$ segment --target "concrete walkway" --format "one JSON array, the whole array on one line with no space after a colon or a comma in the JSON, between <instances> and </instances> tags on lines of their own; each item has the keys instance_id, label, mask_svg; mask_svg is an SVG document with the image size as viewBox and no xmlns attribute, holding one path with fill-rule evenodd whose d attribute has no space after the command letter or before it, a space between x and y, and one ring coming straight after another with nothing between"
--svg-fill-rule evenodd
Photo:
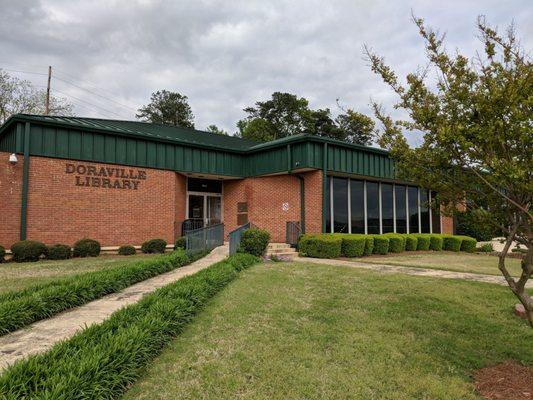
<instances>
[{"instance_id":1,"label":"concrete walkway","mask_svg":"<svg viewBox=\"0 0 533 400\"><path fill-rule=\"evenodd\" d=\"M137 302L145 295L186 276L191 275L211 265L224 259L229 254L229 246L225 245L214 249L210 254L187 266L179 268L138 283L118 292L73 309L66 311L51 318L37 322L25 328L0 337L0 371L12 363L29 355L44 352L59 341L70 338L79 330L93 324L102 322L119 309Z\"/></svg>"},{"instance_id":2,"label":"concrete walkway","mask_svg":"<svg viewBox=\"0 0 533 400\"><path fill-rule=\"evenodd\" d=\"M354 261L348 261L332 259L326 259L302 257L296 257L293 261L300 262L305 262L317 264L343 266L359 268L377 271L387 273L397 273L420 276L464 280L488 283L497 284L506 286L507 284L503 277L494 275L488 275L450 271L434 269L387 265L383 264L366 263ZM533 288L533 281L529 281L526 285L527 288Z\"/></svg>"}]
</instances>

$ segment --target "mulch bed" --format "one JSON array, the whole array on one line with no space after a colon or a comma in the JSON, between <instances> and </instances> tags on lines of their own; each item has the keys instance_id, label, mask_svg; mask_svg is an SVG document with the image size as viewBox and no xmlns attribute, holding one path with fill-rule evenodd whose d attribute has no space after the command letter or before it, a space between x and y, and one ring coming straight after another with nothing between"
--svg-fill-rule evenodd
<instances>
[{"instance_id":1,"label":"mulch bed","mask_svg":"<svg viewBox=\"0 0 533 400\"><path fill-rule=\"evenodd\" d=\"M474 374L475 386L480 395L489 400L533 400L533 367L529 366L524 366L511 361L480 369Z\"/></svg>"}]
</instances>

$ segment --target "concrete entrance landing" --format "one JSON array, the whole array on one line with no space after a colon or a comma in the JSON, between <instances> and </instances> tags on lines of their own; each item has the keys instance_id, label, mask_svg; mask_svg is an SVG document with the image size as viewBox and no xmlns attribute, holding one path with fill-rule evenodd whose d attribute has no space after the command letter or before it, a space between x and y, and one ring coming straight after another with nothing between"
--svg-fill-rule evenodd
<instances>
[{"instance_id":1,"label":"concrete entrance landing","mask_svg":"<svg viewBox=\"0 0 533 400\"><path fill-rule=\"evenodd\" d=\"M225 245L216 248L208 255L191 264L140 282L121 291L104 297L79 307L66 311L51 318L37 322L25 328L0 337L0 371L4 369L9 365L18 360L33 354L44 352L58 342L70 338L78 331L90 325L102 322L119 309L137 302L145 295L186 276L191 275L224 259L229 253L229 246Z\"/></svg>"}]
</instances>

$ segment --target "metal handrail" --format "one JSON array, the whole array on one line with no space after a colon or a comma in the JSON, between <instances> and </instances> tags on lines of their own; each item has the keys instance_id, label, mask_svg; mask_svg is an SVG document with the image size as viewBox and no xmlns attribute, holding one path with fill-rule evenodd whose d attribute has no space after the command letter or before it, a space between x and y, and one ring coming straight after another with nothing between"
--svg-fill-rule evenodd
<instances>
[{"instance_id":1,"label":"metal handrail","mask_svg":"<svg viewBox=\"0 0 533 400\"><path fill-rule=\"evenodd\" d=\"M193 254L212 250L216 247L223 245L224 241L224 224L222 223L212 225L187 231L185 235L186 241L186 250L188 254Z\"/></svg>"},{"instance_id":2,"label":"metal handrail","mask_svg":"<svg viewBox=\"0 0 533 400\"><path fill-rule=\"evenodd\" d=\"M290 244L292 247L296 247L298 243L299 238L302 232L301 227L301 225L299 221L287 221L286 224L286 243Z\"/></svg>"},{"instance_id":3,"label":"metal handrail","mask_svg":"<svg viewBox=\"0 0 533 400\"><path fill-rule=\"evenodd\" d=\"M232 255L236 253L237 252L241 242L243 233L247 230L255 228L255 224L254 226L251 222L249 222L232 231L228 234L229 238L229 254Z\"/></svg>"},{"instance_id":4,"label":"metal handrail","mask_svg":"<svg viewBox=\"0 0 533 400\"><path fill-rule=\"evenodd\" d=\"M183 221L181 226L182 236L185 236L186 233L193 230L199 229L204 227L204 220L202 219L194 218L190 218ZM188 227L192 227L192 229L190 228Z\"/></svg>"}]
</instances>

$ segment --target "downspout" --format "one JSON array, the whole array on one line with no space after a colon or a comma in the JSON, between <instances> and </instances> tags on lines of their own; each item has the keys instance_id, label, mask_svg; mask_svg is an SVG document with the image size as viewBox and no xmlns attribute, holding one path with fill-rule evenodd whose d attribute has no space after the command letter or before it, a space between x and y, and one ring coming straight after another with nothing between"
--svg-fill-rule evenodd
<instances>
[{"instance_id":1,"label":"downspout","mask_svg":"<svg viewBox=\"0 0 533 400\"><path fill-rule=\"evenodd\" d=\"M326 197L327 189L327 166L328 150L327 143L325 141L323 151L323 162L322 193L322 232L325 233L326 231L327 218L326 217L328 211L327 208L327 201Z\"/></svg>"},{"instance_id":2,"label":"downspout","mask_svg":"<svg viewBox=\"0 0 533 400\"><path fill-rule=\"evenodd\" d=\"M305 232L305 180L302 174L295 174L299 181L300 187L300 225L301 233L304 234ZM288 162L287 169L288 174L291 175L292 173L292 155L291 146L289 143L287 146L287 158Z\"/></svg>"},{"instance_id":3,"label":"downspout","mask_svg":"<svg viewBox=\"0 0 533 400\"><path fill-rule=\"evenodd\" d=\"M24 157L23 166L22 193L21 204L20 227L20 240L26 240L27 234L27 216L28 194L29 171L30 163L30 123L26 121L25 125L24 136L24 147L23 151Z\"/></svg>"}]
</instances>

